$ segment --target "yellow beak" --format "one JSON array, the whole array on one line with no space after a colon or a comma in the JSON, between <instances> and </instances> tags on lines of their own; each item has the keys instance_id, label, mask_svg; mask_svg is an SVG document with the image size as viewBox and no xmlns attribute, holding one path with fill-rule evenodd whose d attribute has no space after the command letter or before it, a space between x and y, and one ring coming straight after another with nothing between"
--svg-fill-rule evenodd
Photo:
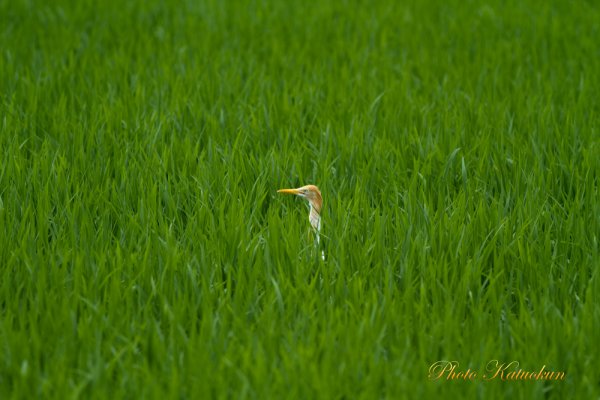
<instances>
[{"instance_id":1,"label":"yellow beak","mask_svg":"<svg viewBox=\"0 0 600 400\"><path fill-rule=\"evenodd\" d=\"M276 192L280 193L291 194L299 195L300 193L301 192L297 189L281 189Z\"/></svg>"}]
</instances>

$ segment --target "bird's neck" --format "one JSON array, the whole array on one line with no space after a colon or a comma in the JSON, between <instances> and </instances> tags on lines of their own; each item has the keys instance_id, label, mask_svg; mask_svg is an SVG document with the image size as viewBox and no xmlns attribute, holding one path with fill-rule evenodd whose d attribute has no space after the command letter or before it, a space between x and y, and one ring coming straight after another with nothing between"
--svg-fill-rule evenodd
<instances>
[{"instance_id":1,"label":"bird's neck","mask_svg":"<svg viewBox=\"0 0 600 400\"><path fill-rule=\"evenodd\" d=\"M314 209L319 215L321 213L322 201L320 198L310 199L309 203L311 207L311 211L312 210Z\"/></svg>"},{"instance_id":2,"label":"bird's neck","mask_svg":"<svg viewBox=\"0 0 600 400\"><path fill-rule=\"evenodd\" d=\"M314 229L318 232L320 231L321 227L321 218L319 213L312 203L310 203L309 208L310 206L309 219L311 224Z\"/></svg>"}]
</instances>

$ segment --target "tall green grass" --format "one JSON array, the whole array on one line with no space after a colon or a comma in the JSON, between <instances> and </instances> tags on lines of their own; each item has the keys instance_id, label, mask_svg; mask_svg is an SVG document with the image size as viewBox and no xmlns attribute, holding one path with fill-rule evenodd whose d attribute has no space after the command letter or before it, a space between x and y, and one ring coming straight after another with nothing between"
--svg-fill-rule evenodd
<instances>
[{"instance_id":1,"label":"tall green grass","mask_svg":"<svg viewBox=\"0 0 600 400\"><path fill-rule=\"evenodd\" d=\"M599 175L600 9L595 2L526 1L490 2L240 1L14 1L0 1L0 398L429 398L435 396L486 398L599 398L597 333L600 329L600 226ZM520 362L523 369L565 371L565 381L428 381L428 368L436 360L455 360L479 372L492 359ZM278 196L275 189L317 183L323 194L324 263L314 252L305 205L297 198Z\"/></svg>"}]
</instances>

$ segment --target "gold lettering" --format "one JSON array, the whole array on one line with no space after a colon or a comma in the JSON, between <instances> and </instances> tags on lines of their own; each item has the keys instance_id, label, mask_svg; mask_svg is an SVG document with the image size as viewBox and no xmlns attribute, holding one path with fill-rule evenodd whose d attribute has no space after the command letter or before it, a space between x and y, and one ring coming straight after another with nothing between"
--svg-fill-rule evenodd
<instances>
[{"instance_id":1,"label":"gold lettering","mask_svg":"<svg viewBox=\"0 0 600 400\"><path fill-rule=\"evenodd\" d=\"M463 370L459 369L460 365L458 361L450 361L440 360L430 365L429 369L428 380L434 380L445 379L446 381L455 380L473 381L479 378L485 381L497 379L504 381L531 380L565 380L565 372L561 371L558 372L546 370L546 364L542 365L539 371L529 371L519 368L520 363L515 360L508 363L504 363L498 360L491 360L486 364L484 373L480 376L477 371L471 369Z\"/></svg>"},{"instance_id":2,"label":"gold lettering","mask_svg":"<svg viewBox=\"0 0 600 400\"><path fill-rule=\"evenodd\" d=\"M503 368L502 367L501 376L501 380L512 379L507 376L505 379L504 373L506 370L514 366L515 369L518 368L519 364L520 363L516 361L512 361ZM513 376L515 373L515 371L513 371Z\"/></svg>"},{"instance_id":3,"label":"gold lettering","mask_svg":"<svg viewBox=\"0 0 600 400\"><path fill-rule=\"evenodd\" d=\"M500 367L498 366L499 362L498 360L492 360L487 363L486 368L486 372L490 373L494 371L495 369L496 373L492 376L488 376L487 374L482 375L485 380L491 380L495 379L500 372Z\"/></svg>"},{"instance_id":4,"label":"gold lettering","mask_svg":"<svg viewBox=\"0 0 600 400\"><path fill-rule=\"evenodd\" d=\"M455 361L454 362L441 360L442 361L437 361L430 366L428 378L431 380L436 380L442 378L447 372L449 376L459 363ZM446 379L450 379L449 377Z\"/></svg>"},{"instance_id":5,"label":"gold lettering","mask_svg":"<svg viewBox=\"0 0 600 400\"><path fill-rule=\"evenodd\" d=\"M544 370L546 366L544 365L543 365L540 370L536 377L536 380L539 380L541 376L542 378L540 379L546 379L543 377L547 375L548 374L544 374Z\"/></svg>"}]
</instances>

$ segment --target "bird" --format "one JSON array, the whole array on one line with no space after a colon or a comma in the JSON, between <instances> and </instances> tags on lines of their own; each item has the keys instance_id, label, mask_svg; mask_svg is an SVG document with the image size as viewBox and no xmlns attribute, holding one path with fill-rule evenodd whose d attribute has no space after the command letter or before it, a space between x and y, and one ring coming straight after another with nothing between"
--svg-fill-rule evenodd
<instances>
[{"instance_id":1,"label":"bird","mask_svg":"<svg viewBox=\"0 0 600 400\"><path fill-rule=\"evenodd\" d=\"M309 221L316 235L316 244L318 245L320 240L321 222L321 213L323 202L320 190L316 185L306 185L301 187L293 189L281 189L277 191L278 193L289 194L294 194L307 200L309 205ZM322 250L322 257L324 261L324 253Z\"/></svg>"}]
</instances>

